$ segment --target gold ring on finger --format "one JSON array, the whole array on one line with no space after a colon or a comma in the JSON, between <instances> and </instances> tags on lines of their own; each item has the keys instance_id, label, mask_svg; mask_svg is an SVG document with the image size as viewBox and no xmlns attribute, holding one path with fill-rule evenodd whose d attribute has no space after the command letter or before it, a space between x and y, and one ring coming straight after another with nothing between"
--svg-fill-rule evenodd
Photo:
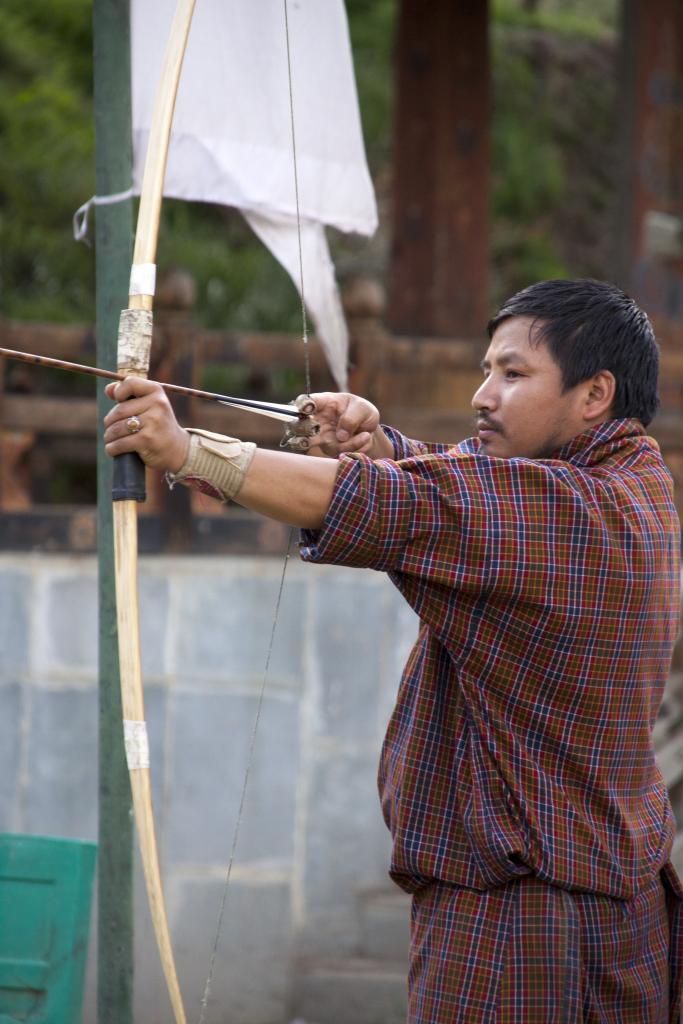
<instances>
[{"instance_id":1,"label":"gold ring on finger","mask_svg":"<svg viewBox=\"0 0 683 1024\"><path fill-rule=\"evenodd\" d=\"M140 418L135 415L130 417L126 421L126 426L128 433L133 434L139 432L142 428L142 424Z\"/></svg>"}]
</instances>

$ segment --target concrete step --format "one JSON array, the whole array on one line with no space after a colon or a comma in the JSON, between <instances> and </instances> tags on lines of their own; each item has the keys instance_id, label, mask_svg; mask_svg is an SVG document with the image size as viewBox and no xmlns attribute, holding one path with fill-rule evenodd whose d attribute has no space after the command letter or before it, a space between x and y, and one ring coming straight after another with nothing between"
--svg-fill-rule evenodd
<instances>
[{"instance_id":1,"label":"concrete step","mask_svg":"<svg viewBox=\"0 0 683 1024\"><path fill-rule=\"evenodd\" d=\"M366 891L360 894L359 899L361 930L361 954L372 959L384 959L407 964L408 959L411 898L399 888Z\"/></svg>"},{"instance_id":2,"label":"concrete step","mask_svg":"<svg viewBox=\"0 0 683 1024\"><path fill-rule=\"evenodd\" d=\"M310 960L300 962L295 976L293 1016L299 1024L405 1024L407 1003L406 992L407 973L405 964L381 960L344 958L346 959Z\"/></svg>"}]
</instances>

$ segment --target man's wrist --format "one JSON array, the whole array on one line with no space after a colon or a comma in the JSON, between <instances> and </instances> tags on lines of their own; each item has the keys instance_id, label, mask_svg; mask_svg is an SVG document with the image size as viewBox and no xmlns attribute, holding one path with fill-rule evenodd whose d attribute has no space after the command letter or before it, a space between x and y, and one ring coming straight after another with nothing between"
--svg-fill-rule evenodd
<instances>
[{"instance_id":1,"label":"man's wrist","mask_svg":"<svg viewBox=\"0 0 683 1024\"><path fill-rule=\"evenodd\" d=\"M185 460L176 472L166 472L166 480L172 488L177 482L194 487L224 502L232 500L240 490L256 450L256 445L251 442L243 442L239 439L192 428L185 431L188 436L188 448Z\"/></svg>"},{"instance_id":2,"label":"man's wrist","mask_svg":"<svg viewBox=\"0 0 683 1024\"><path fill-rule=\"evenodd\" d=\"M391 459L395 458L395 452L394 447L391 441L380 426L374 431L371 450L369 454L372 459Z\"/></svg>"},{"instance_id":3,"label":"man's wrist","mask_svg":"<svg viewBox=\"0 0 683 1024\"><path fill-rule=\"evenodd\" d=\"M187 429L179 427L180 432L177 446L171 461L167 467L167 472L172 475L179 474L187 461L190 449L191 435Z\"/></svg>"}]
</instances>

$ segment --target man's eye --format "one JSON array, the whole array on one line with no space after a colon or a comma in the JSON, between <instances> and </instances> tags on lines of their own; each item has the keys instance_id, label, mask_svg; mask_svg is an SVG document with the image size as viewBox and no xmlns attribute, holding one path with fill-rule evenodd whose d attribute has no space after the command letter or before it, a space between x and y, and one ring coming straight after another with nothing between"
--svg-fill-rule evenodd
<instances>
[{"instance_id":1,"label":"man's eye","mask_svg":"<svg viewBox=\"0 0 683 1024\"><path fill-rule=\"evenodd\" d=\"M506 379L515 379L521 377L521 375L518 371L512 370L506 370L505 375Z\"/></svg>"}]
</instances>

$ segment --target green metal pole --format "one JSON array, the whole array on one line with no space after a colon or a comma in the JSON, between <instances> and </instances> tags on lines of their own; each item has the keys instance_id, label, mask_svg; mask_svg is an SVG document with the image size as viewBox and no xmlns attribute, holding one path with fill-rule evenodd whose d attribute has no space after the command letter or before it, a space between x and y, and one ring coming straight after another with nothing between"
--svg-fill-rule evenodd
<instances>
[{"instance_id":1,"label":"green metal pole","mask_svg":"<svg viewBox=\"0 0 683 1024\"><path fill-rule=\"evenodd\" d=\"M123 744L115 600L111 490L112 462L98 445L99 665L100 721L99 772L98 945L98 1024L133 1024L133 847L131 794ZM96 194L110 195L128 190L131 182L132 152L130 72L130 27L129 0L94 0L94 85L96 148ZM111 205L98 205L96 212L96 271L97 365L115 369L119 312L127 305L128 279L132 258L132 201L128 200ZM98 411L101 418L110 406L100 381L98 388Z\"/></svg>"}]
</instances>

